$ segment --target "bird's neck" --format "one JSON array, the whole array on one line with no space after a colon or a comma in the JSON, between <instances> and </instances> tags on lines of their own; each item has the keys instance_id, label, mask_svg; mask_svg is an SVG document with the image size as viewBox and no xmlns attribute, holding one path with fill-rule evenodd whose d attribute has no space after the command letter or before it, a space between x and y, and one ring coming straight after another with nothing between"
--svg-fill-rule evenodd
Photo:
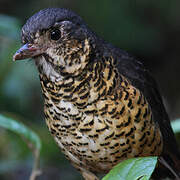
<instances>
[{"instance_id":1,"label":"bird's neck","mask_svg":"<svg viewBox=\"0 0 180 180\"><path fill-rule=\"evenodd\" d=\"M58 105L61 101L69 102L76 106L79 109L83 109L83 107L90 106L94 103L92 102L97 102L99 98L107 98L105 97L109 95L114 92L113 91L118 85L117 77L118 75L114 68L112 64L113 63L111 59L107 60L101 61L96 60L87 66L79 75L75 76L70 76L61 80L62 81L54 82L50 81L47 77L42 74L40 74L40 79L41 83L42 91L46 100Z\"/></svg>"}]
</instances>

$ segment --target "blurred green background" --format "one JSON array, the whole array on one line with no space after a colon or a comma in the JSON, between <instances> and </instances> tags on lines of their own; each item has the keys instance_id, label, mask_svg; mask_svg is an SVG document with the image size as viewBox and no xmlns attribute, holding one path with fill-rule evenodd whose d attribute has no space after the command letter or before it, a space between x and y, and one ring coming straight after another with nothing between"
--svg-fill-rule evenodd
<instances>
[{"instance_id":1,"label":"blurred green background","mask_svg":"<svg viewBox=\"0 0 180 180\"><path fill-rule=\"evenodd\" d=\"M106 40L119 47L131 53L146 65L158 82L167 110L172 120L180 117L180 84L179 80L180 74L180 13L179 9L180 5L180 0L121 0L117 1L103 0L32 0L0 0L0 113L5 114L21 121L36 132L37 132L42 140L41 163L41 167L44 173L37 180L49 180L51 177L55 180L63 179L72 180L80 179L80 175L63 156L50 135L45 124L43 114L43 103L37 71L32 60L12 62L12 57L15 52L20 46L20 31L22 26L28 18L36 12L43 8L52 7L63 7L71 9L81 16L94 31ZM28 179L31 169L33 158L31 153L26 145L19 136L0 128L0 179L3 180L15 179L22 180Z\"/></svg>"}]
</instances>

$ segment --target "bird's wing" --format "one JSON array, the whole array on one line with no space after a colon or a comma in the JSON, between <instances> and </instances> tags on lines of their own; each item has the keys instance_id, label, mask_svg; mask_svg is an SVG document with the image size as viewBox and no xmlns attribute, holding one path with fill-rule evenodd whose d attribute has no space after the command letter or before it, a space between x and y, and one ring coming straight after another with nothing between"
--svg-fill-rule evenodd
<instances>
[{"instance_id":1,"label":"bird's wing","mask_svg":"<svg viewBox=\"0 0 180 180\"><path fill-rule=\"evenodd\" d=\"M159 125L163 138L163 146L164 146L162 155L169 164L176 169L175 171L179 174L180 170L180 154L176 140L173 131L171 127L169 118L167 113L163 104L162 98L159 92L158 87L154 79L146 68L140 62L136 60L131 56L121 50L114 48L115 49L110 48L111 50L111 54L115 57L113 58L117 58L117 65L118 71L128 79L132 85L141 91L146 98L151 107L153 115L154 121ZM178 163L175 166L174 163Z\"/></svg>"},{"instance_id":2,"label":"bird's wing","mask_svg":"<svg viewBox=\"0 0 180 180\"><path fill-rule=\"evenodd\" d=\"M162 101L162 99L158 89L158 87L155 81L151 75L144 67L141 63L131 57L126 56L128 57L121 58L118 62L118 68L119 72L125 76L132 84L134 86L140 90L146 98L151 107L154 119L159 125L163 137L164 143L168 143L167 144L167 145L172 147L172 152L177 150L177 144L171 127L169 118ZM167 142L165 141L167 140L169 141Z\"/></svg>"}]
</instances>

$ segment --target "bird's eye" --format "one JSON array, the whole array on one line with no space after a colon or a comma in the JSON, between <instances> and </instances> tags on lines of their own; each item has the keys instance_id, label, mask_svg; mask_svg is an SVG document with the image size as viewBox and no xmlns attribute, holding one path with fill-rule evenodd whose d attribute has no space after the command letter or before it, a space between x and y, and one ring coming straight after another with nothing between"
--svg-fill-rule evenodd
<instances>
[{"instance_id":1,"label":"bird's eye","mask_svg":"<svg viewBox=\"0 0 180 180\"><path fill-rule=\"evenodd\" d=\"M53 29L50 33L50 37L52 40L56 40L56 41L60 39L61 37L61 33L59 29Z\"/></svg>"}]
</instances>

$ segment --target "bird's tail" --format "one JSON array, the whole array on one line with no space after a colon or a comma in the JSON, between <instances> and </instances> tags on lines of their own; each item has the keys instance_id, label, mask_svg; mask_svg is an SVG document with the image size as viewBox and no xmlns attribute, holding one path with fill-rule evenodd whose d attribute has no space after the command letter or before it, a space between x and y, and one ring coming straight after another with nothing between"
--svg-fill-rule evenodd
<instances>
[{"instance_id":1,"label":"bird's tail","mask_svg":"<svg viewBox=\"0 0 180 180\"><path fill-rule=\"evenodd\" d=\"M165 154L160 157L159 156L159 160L160 164L161 164L169 170L176 180L180 180L180 153L176 154L171 154L173 153L169 154L170 153L166 154ZM168 172L166 171L168 170L164 171L164 172Z\"/></svg>"},{"instance_id":2,"label":"bird's tail","mask_svg":"<svg viewBox=\"0 0 180 180\"><path fill-rule=\"evenodd\" d=\"M180 160L178 160L174 161L173 165L171 165L163 158L165 157L160 157L159 160L159 162L163 165L168 169L169 169L169 170L174 176L176 180L180 180Z\"/></svg>"}]
</instances>

